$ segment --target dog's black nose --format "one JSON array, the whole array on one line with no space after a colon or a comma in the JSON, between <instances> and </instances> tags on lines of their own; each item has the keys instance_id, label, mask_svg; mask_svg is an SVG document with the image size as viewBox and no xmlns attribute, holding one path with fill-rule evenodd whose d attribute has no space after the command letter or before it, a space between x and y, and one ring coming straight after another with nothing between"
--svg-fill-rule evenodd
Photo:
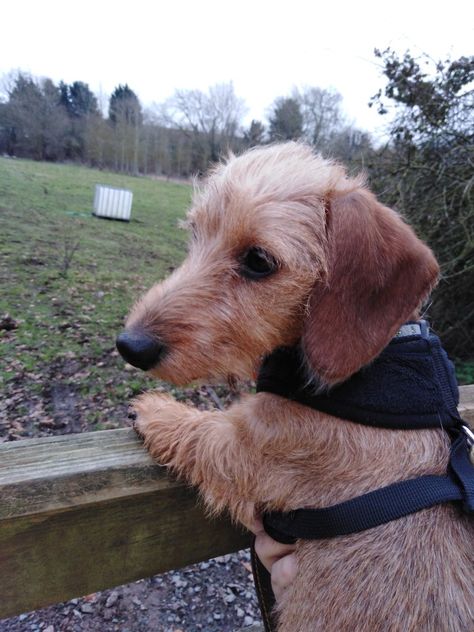
<instances>
[{"instance_id":1,"label":"dog's black nose","mask_svg":"<svg viewBox=\"0 0 474 632\"><path fill-rule=\"evenodd\" d=\"M165 346L161 342L140 330L125 330L116 338L116 346L119 352L126 361L130 364L145 371L150 369L157 365L162 358L165 352Z\"/></svg>"}]
</instances>

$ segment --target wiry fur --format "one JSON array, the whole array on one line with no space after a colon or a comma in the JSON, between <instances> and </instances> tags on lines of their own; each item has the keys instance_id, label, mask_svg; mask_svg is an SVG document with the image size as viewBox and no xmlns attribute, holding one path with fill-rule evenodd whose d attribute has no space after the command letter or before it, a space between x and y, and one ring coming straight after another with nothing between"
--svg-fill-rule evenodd
<instances>
[{"instance_id":1,"label":"wiry fur","mask_svg":"<svg viewBox=\"0 0 474 632\"><path fill-rule=\"evenodd\" d=\"M302 341L309 366L329 385L344 379L378 355L404 320L412 316L437 280L438 267L432 254L394 212L380 205L359 180L348 178L341 167L314 155L306 146L290 143L251 151L216 168L196 196L187 220L193 234L187 259L168 279L152 288L133 308L126 325L141 329L165 342L168 352L152 374L180 385L199 379L252 376L264 355L277 347ZM153 391L136 399L137 427L152 455L199 488L211 512L228 510L236 521L250 521L255 511L328 506L390 483L423 474L445 472L450 447L443 430L393 431L348 423L265 392L245 397L225 411L197 411ZM298 575L278 606L280 632L373 632L377 631L472 632L474 616L474 525L451 505L442 505L358 534L314 542L297 542ZM239 272L242 253L252 245L267 249L279 262L278 272L258 281L246 279Z\"/></svg>"}]
</instances>

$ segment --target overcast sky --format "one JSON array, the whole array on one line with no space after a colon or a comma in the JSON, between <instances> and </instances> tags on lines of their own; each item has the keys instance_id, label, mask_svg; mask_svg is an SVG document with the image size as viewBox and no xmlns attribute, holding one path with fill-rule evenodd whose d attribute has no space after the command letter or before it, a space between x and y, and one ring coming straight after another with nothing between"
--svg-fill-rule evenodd
<instances>
[{"instance_id":1,"label":"overcast sky","mask_svg":"<svg viewBox=\"0 0 474 632\"><path fill-rule=\"evenodd\" d=\"M293 86L311 85L336 88L344 97L344 109L350 121L370 131L376 131L384 120L366 105L383 81L372 49L391 47L400 52L427 53L435 59L474 54L474 2L470 0L430 0L354 1L252 0L217 1L211 0L170 0L166 1L123 0L4 0L0 4L0 74L16 69L69 82L80 80L87 82L94 91L108 95L118 83L128 83L146 106L170 96L176 88L204 90L213 83L233 81L236 93L245 100L249 109L247 119L262 118L276 96L288 94Z\"/></svg>"}]
</instances>

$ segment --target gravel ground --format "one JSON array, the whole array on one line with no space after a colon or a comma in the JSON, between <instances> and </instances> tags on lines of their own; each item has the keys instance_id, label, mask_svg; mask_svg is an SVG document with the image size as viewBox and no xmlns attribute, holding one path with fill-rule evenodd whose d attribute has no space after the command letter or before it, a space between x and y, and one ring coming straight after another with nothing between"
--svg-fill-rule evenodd
<instances>
[{"instance_id":1,"label":"gravel ground","mask_svg":"<svg viewBox=\"0 0 474 632\"><path fill-rule=\"evenodd\" d=\"M251 572L249 551L241 551L233 555L227 555L179 570L75 599L40 610L0 621L0 632L199 632L235 632L242 629L254 632L260 629L260 617Z\"/></svg>"}]
</instances>

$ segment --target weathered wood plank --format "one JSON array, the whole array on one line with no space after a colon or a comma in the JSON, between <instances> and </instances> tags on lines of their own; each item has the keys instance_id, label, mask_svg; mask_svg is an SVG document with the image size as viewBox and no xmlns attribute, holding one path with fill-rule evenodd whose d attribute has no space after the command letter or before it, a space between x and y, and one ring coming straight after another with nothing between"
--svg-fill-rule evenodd
<instances>
[{"instance_id":1,"label":"weathered wood plank","mask_svg":"<svg viewBox=\"0 0 474 632\"><path fill-rule=\"evenodd\" d=\"M95 502L163 488L175 487L179 484L168 479L163 469L155 465L131 429L123 429L11 442L0 445L0 488L3 501L0 505L0 519L48 510L60 509L78 503Z\"/></svg>"},{"instance_id":2,"label":"weathered wood plank","mask_svg":"<svg viewBox=\"0 0 474 632\"><path fill-rule=\"evenodd\" d=\"M152 575L246 547L250 536L232 528L226 520L211 521L206 519L193 491L168 478L164 469L154 465L131 430L118 430L0 444L0 618Z\"/></svg>"}]
</instances>

